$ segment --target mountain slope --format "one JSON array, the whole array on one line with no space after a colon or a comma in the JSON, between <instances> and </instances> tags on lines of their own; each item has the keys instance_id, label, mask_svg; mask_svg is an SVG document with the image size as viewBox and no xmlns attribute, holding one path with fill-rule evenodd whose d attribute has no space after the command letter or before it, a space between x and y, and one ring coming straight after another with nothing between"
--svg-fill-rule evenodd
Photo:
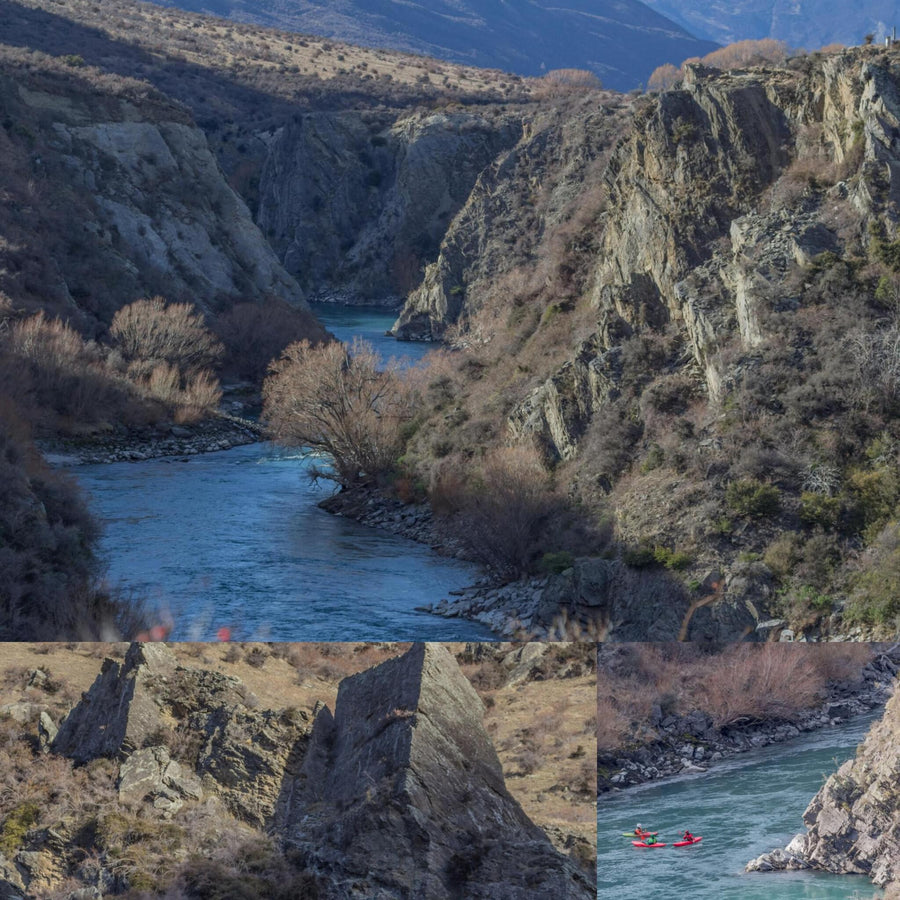
<instances>
[{"instance_id":1,"label":"mountain slope","mask_svg":"<svg viewBox=\"0 0 900 900\"><path fill-rule=\"evenodd\" d=\"M481 177L395 327L406 337L448 336L461 351L432 382L432 405L406 457L439 487L469 477L473 448L497 446L513 437L538 444L559 483L574 491L594 522L614 515L624 563L642 570L680 572L691 603L680 629L689 636L709 618L726 612L745 634L786 626L847 635L850 624L896 631L898 569L897 484L897 301L900 279L897 232L900 100L895 50L860 48L832 56L797 57L784 66L725 73L690 65L682 89L640 98L626 107L573 104L561 123L537 121L501 163ZM603 563L606 588L586 594L610 616L616 605L612 564ZM591 553L558 533L543 533L540 552ZM684 601L670 589L669 600L638 626L646 629ZM559 165L593 158L580 169Z\"/></svg>"},{"instance_id":2,"label":"mountain slope","mask_svg":"<svg viewBox=\"0 0 900 900\"><path fill-rule=\"evenodd\" d=\"M770 38L786 41L790 46L814 49L835 42L853 46L862 43L865 34L872 33L879 43L895 24L900 24L900 4L894 0L872 0L868 2L837 0L740 0L734 2L692 0L646 0L648 6L700 37L725 44L740 40Z\"/></svg>"},{"instance_id":3,"label":"mountain slope","mask_svg":"<svg viewBox=\"0 0 900 900\"><path fill-rule=\"evenodd\" d=\"M699 40L637 0L574 0L562 8L546 0L515 0L508 2L465 0L443 0L433 3L393 3L386 0L340 0L329 4L310 0L277 0L260 8L237 0L187 0L169 5L348 41L366 46L387 47L527 75L539 75L548 69L579 68L595 71L607 86L624 91L645 82L657 65L707 53L714 48L707 42Z\"/></svg>"}]
</instances>

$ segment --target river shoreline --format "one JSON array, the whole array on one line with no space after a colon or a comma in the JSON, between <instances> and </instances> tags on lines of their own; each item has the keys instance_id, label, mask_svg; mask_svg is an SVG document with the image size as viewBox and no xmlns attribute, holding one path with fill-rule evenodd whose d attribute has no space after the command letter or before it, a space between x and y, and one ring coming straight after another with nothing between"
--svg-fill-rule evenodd
<instances>
[{"instance_id":1,"label":"river shoreline","mask_svg":"<svg viewBox=\"0 0 900 900\"><path fill-rule=\"evenodd\" d=\"M261 441L265 438L262 426L251 420L220 412L215 417L189 424L164 424L127 429L106 434L79 438L71 437L40 440L36 442L46 461L52 465L74 465L99 464L129 461L141 461L174 456L191 456L203 453L214 452Z\"/></svg>"},{"instance_id":2,"label":"river shoreline","mask_svg":"<svg viewBox=\"0 0 900 900\"><path fill-rule=\"evenodd\" d=\"M776 719L716 729L706 713L695 711L683 716L654 716L658 739L635 748L604 750L598 747L598 800L643 784L681 775L706 772L723 760L857 718L884 706L893 692L893 683L900 668L900 649L896 644L889 652L881 653L866 666L859 681L854 684L834 683L829 685L827 695L820 706L799 712L793 720Z\"/></svg>"},{"instance_id":3,"label":"river shoreline","mask_svg":"<svg viewBox=\"0 0 900 900\"><path fill-rule=\"evenodd\" d=\"M504 639L521 640L598 640L599 632L588 605L560 602L559 576L545 575L510 583L504 583L486 574L475 584L453 592L448 598L420 607L421 611L447 618L462 618L483 624ZM384 530L429 546L435 553L471 562L477 562L465 553L461 545L441 532L427 503L406 504L373 488L362 487L340 491L318 505L333 515L348 517L367 526Z\"/></svg>"}]
</instances>

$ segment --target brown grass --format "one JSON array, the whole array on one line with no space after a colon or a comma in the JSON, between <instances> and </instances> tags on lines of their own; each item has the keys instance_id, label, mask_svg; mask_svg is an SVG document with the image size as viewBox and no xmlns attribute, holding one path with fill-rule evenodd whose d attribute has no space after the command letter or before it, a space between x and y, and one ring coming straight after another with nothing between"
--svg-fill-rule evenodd
<instances>
[{"instance_id":1,"label":"brown grass","mask_svg":"<svg viewBox=\"0 0 900 900\"><path fill-rule=\"evenodd\" d=\"M801 711L815 707L822 701L827 683L853 681L873 655L872 645L839 643L815 644L732 644L714 653L703 652L697 645L674 644L625 644L601 652L601 666L598 675L599 747L609 750L653 734L648 720L655 704L666 714L685 714L695 709L706 712L718 727L771 719L791 721Z\"/></svg>"}]
</instances>

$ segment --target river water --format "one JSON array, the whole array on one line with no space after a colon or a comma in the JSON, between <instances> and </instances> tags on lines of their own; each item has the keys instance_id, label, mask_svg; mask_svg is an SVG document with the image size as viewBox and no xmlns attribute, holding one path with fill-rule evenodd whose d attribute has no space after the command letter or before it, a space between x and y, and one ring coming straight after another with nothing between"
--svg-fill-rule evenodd
<instances>
[{"instance_id":1,"label":"river water","mask_svg":"<svg viewBox=\"0 0 900 900\"><path fill-rule=\"evenodd\" d=\"M328 485L311 483L307 473L312 462L299 453L281 450L266 443L196 456L76 467L73 472L89 496L90 507L105 525L100 550L107 565L109 581L144 599L174 622L171 640L211 640L226 626L233 639L293 641L320 640L489 640L495 636L482 624L419 613L415 607L437 601L475 580L479 572L471 565L438 556L423 545L325 513L315 505L333 489ZM343 340L357 333L375 343L382 355L403 354L413 362L427 352L428 346L398 342L383 336L394 316L377 311L326 307L321 318Z\"/></svg>"},{"instance_id":2,"label":"river water","mask_svg":"<svg viewBox=\"0 0 900 900\"><path fill-rule=\"evenodd\" d=\"M744 873L745 864L760 854L785 845L796 834L804 830L801 815L827 775L852 755L873 720L867 717L843 726L829 729L719 763L705 775L672 779L624 791L598 801L598 897L613 900L648 900L655 897L676 897L691 900L863 900L882 895L865 878L804 872ZM702 843L688 848L635 849L622 833L639 823L659 832L660 840L667 840L687 829L704 838Z\"/></svg>"}]
</instances>

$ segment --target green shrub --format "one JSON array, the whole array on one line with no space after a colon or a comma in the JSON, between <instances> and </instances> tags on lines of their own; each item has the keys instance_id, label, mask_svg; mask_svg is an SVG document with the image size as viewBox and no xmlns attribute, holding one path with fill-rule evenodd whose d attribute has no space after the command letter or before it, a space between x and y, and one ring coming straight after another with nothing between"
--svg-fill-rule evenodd
<instances>
[{"instance_id":1,"label":"green shrub","mask_svg":"<svg viewBox=\"0 0 900 900\"><path fill-rule=\"evenodd\" d=\"M755 479L741 479L729 483L726 489L725 499L728 507L737 514L753 518L772 517L780 511L780 491L773 485L763 483Z\"/></svg>"},{"instance_id":2,"label":"green shrub","mask_svg":"<svg viewBox=\"0 0 900 900\"><path fill-rule=\"evenodd\" d=\"M665 460L665 452L659 444L654 442L650 446L640 466L641 473L645 474L662 466Z\"/></svg>"},{"instance_id":3,"label":"green shrub","mask_svg":"<svg viewBox=\"0 0 900 900\"><path fill-rule=\"evenodd\" d=\"M857 576L853 585L849 602L844 612L845 619L851 623L890 627L895 629L900 616L900 527L895 523L880 535L867 569Z\"/></svg>"},{"instance_id":4,"label":"green shrub","mask_svg":"<svg viewBox=\"0 0 900 900\"><path fill-rule=\"evenodd\" d=\"M39 806L35 803L27 802L14 807L5 818L0 829L0 849L6 857L12 858L18 849L23 845L26 833L38 822Z\"/></svg>"},{"instance_id":5,"label":"green shrub","mask_svg":"<svg viewBox=\"0 0 900 900\"><path fill-rule=\"evenodd\" d=\"M681 570L687 568L693 561L693 557L689 554L683 551L679 551L663 546L656 546L653 551L654 560L659 564L673 570Z\"/></svg>"},{"instance_id":6,"label":"green shrub","mask_svg":"<svg viewBox=\"0 0 900 900\"><path fill-rule=\"evenodd\" d=\"M880 467L872 470L859 469L852 471L847 480L847 489L853 502L853 528L862 532L870 540L876 535L892 516L900 499L900 482L893 467Z\"/></svg>"},{"instance_id":7,"label":"green shrub","mask_svg":"<svg viewBox=\"0 0 900 900\"><path fill-rule=\"evenodd\" d=\"M778 579L784 579L791 573L800 561L799 535L793 532L787 532L775 539L767 548L763 556L763 561Z\"/></svg>"},{"instance_id":8,"label":"green shrub","mask_svg":"<svg viewBox=\"0 0 900 900\"><path fill-rule=\"evenodd\" d=\"M825 495L811 492L803 492L801 496L800 519L808 526L820 526L826 530L834 530L837 525L841 510L841 500L836 497L829 497Z\"/></svg>"},{"instance_id":9,"label":"green shrub","mask_svg":"<svg viewBox=\"0 0 900 900\"><path fill-rule=\"evenodd\" d=\"M543 571L552 574L560 574L564 571L572 567L574 563L574 557L569 551L558 551L556 552L548 552L544 554L540 561L539 568Z\"/></svg>"}]
</instances>

